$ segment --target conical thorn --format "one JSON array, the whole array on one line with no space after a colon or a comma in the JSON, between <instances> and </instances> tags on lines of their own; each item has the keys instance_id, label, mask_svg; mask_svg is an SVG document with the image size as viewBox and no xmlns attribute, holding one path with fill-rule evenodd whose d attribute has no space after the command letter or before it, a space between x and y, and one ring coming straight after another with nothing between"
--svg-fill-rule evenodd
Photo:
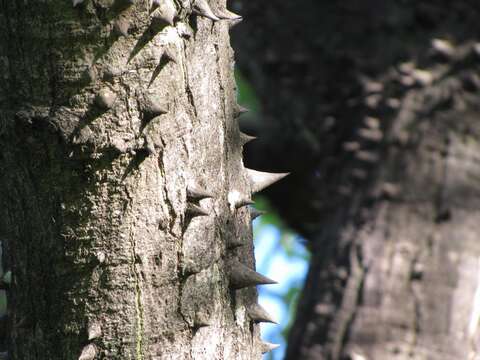
<instances>
[{"instance_id":1,"label":"conical thorn","mask_svg":"<svg viewBox=\"0 0 480 360\"><path fill-rule=\"evenodd\" d=\"M176 27L179 35L184 38L188 39L190 38L194 35L193 32L193 31L190 26L186 25L185 23L179 22Z\"/></svg>"},{"instance_id":2,"label":"conical thorn","mask_svg":"<svg viewBox=\"0 0 480 360\"><path fill-rule=\"evenodd\" d=\"M235 205L236 208L238 208L249 205L253 205L254 203L254 201L248 198L242 198L244 199L240 199Z\"/></svg>"},{"instance_id":3,"label":"conical thorn","mask_svg":"<svg viewBox=\"0 0 480 360\"><path fill-rule=\"evenodd\" d=\"M97 352L96 348L94 344L88 344L83 348L80 357L79 356L78 360L93 360L95 357Z\"/></svg>"},{"instance_id":4,"label":"conical thorn","mask_svg":"<svg viewBox=\"0 0 480 360\"><path fill-rule=\"evenodd\" d=\"M150 137L146 136L145 135L143 147L142 149L149 155L153 155L156 154L155 144L154 143Z\"/></svg>"},{"instance_id":5,"label":"conical thorn","mask_svg":"<svg viewBox=\"0 0 480 360\"><path fill-rule=\"evenodd\" d=\"M208 216L209 214L208 212L199 206L194 204L189 203L188 205L187 203L187 209L186 211L188 215L192 217L201 216Z\"/></svg>"},{"instance_id":6,"label":"conical thorn","mask_svg":"<svg viewBox=\"0 0 480 360\"><path fill-rule=\"evenodd\" d=\"M257 210L256 208L252 207L250 209L251 219L253 220L262 215L266 214L266 212L264 211Z\"/></svg>"},{"instance_id":7,"label":"conical thorn","mask_svg":"<svg viewBox=\"0 0 480 360\"><path fill-rule=\"evenodd\" d=\"M242 16L238 14L232 12L227 9L222 9L224 10L218 10L217 13L218 18L228 20L237 20L242 19Z\"/></svg>"},{"instance_id":8,"label":"conical thorn","mask_svg":"<svg viewBox=\"0 0 480 360\"><path fill-rule=\"evenodd\" d=\"M267 342L262 342L261 346L261 350L262 354L268 353L269 352L281 346L279 344L275 344Z\"/></svg>"},{"instance_id":9,"label":"conical thorn","mask_svg":"<svg viewBox=\"0 0 480 360\"><path fill-rule=\"evenodd\" d=\"M113 92L108 88L102 88L97 94L95 100L96 104L103 109L107 110L108 109L112 108L116 100L116 96L114 92Z\"/></svg>"},{"instance_id":10,"label":"conical thorn","mask_svg":"<svg viewBox=\"0 0 480 360\"><path fill-rule=\"evenodd\" d=\"M252 193L256 193L260 191L289 175L289 173L272 173L262 172L250 169L246 169L252 188Z\"/></svg>"},{"instance_id":11,"label":"conical thorn","mask_svg":"<svg viewBox=\"0 0 480 360\"><path fill-rule=\"evenodd\" d=\"M277 282L262 275L251 269L237 260L232 259L229 263L229 272L230 282L231 286L235 289L239 289L251 286L259 285L272 284L277 284Z\"/></svg>"},{"instance_id":12,"label":"conical thorn","mask_svg":"<svg viewBox=\"0 0 480 360\"><path fill-rule=\"evenodd\" d=\"M277 324L277 323L265 309L258 304L256 304L256 303L247 308L247 313L251 319L255 322L267 322Z\"/></svg>"},{"instance_id":13,"label":"conical thorn","mask_svg":"<svg viewBox=\"0 0 480 360\"><path fill-rule=\"evenodd\" d=\"M192 11L198 15L211 19L211 20L216 21L220 20L212 11L207 1L205 0L195 0L192 6Z\"/></svg>"},{"instance_id":14,"label":"conical thorn","mask_svg":"<svg viewBox=\"0 0 480 360\"><path fill-rule=\"evenodd\" d=\"M228 24L229 29L231 29L242 22L243 20L243 18L239 18L239 19L229 21Z\"/></svg>"},{"instance_id":15,"label":"conical thorn","mask_svg":"<svg viewBox=\"0 0 480 360\"><path fill-rule=\"evenodd\" d=\"M257 137L246 134L242 132L240 132L240 141L242 145L242 146L256 139L257 139Z\"/></svg>"},{"instance_id":16,"label":"conical thorn","mask_svg":"<svg viewBox=\"0 0 480 360\"><path fill-rule=\"evenodd\" d=\"M227 238L227 247L230 249L232 249L240 247L246 245L241 237L231 237Z\"/></svg>"},{"instance_id":17,"label":"conical thorn","mask_svg":"<svg viewBox=\"0 0 480 360\"><path fill-rule=\"evenodd\" d=\"M195 314L194 325L196 328L204 327L213 325L208 315L205 313L201 311L197 311Z\"/></svg>"},{"instance_id":18,"label":"conical thorn","mask_svg":"<svg viewBox=\"0 0 480 360\"><path fill-rule=\"evenodd\" d=\"M92 340L98 338L102 335L102 330L100 324L97 322L93 321L89 323L87 331L88 339L88 340Z\"/></svg>"},{"instance_id":19,"label":"conical thorn","mask_svg":"<svg viewBox=\"0 0 480 360\"><path fill-rule=\"evenodd\" d=\"M235 190L228 192L227 200L231 211L234 212L236 208L237 209L241 207L254 204L253 200L252 200L248 197Z\"/></svg>"},{"instance_id":20,"label":"conical thorn","mask_svg":"<svg viewBox=\"0 0 480 360\"><path fill-rule=\"evenodd\" d=\"M128 19L124 17L121 17L117 19L114 24L114 30L120 35L124 36L128 36L128 31L130 27L130 23Z\"/></svg>"},{"instance_id":21,"label":"conical thorn","mask_svg":"<svg viewBox=\"0 0 480 360\"><path fill-rule=\"evenodd\" d=\"M236 108L235 109L234 114L235 118L239 117L241 115L250 111L249 109L241 105L237 104Z\"/></svg>"},{"instance_id":22,"label":"conical thorn","mask_svg":"<svg viewBox=\"0 0 480 360\"><path fill-rule=\"evenodd\" d=\"M154 0L152 4L157 6L157 7L152 14L152 18L158 19L172 26L174 25L174 19L178 16L177 10L173 1L171 0L165 0L161 1L157 0Z\"/></svg>"},{"instance_id":23,"label":"conical thorn","mask_svg":"<svg viewBox=\"0 0 480 360\"><path fill-rule=\"evenodd\" d=\"M168 109L165 105L160 103L160 102L150 99L146 101L144 108L144 113L148 116L146 117L152 118L168 113Z\"/></svg>"},{"instance_id":24,"label":"conical thorn","mask_svg":"<svg viewBox=\"0 0 480 360\"><path fill-rule=\"evenodd\" d=\"M190 199L199 200L207 198L213 198L213 194L209 192L205 189L193 184L189 184L187 187L187 197Z\"/></svg>"},{"instance_id":25,"label":"conical thorn","mask_svg":"<svg viewBox=\"0 0 480 360\"><path fill-rule=\"evenodd\" d=\"M151 93L147 93L145 94L139 94L138 97L139 97L138 101L146 121L149 121L158 116L168 113L169 109L166 100L162 98Z\"/></svg>"}]
</instances>

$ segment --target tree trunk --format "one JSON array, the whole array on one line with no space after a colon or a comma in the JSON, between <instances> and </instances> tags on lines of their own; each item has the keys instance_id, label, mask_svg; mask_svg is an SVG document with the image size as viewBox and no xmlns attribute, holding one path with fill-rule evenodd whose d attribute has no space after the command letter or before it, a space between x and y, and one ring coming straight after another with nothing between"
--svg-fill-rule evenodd
<instances>
[{"instance_id":1,"label":"tree trunk","mask_svg":"<svg viewBox=\"0 0 480 360\"><path fill-rule=\"evenodd\" d=\"M310 269L293 328L290 333L287 359L476 359L480 357L478 328L480 316L480 249L476 232L480 194L478 161L480 130L476 121L479 111L478 47L472 39L480 9L475 1L401 2L368 0L362 1L322 2L305 0L296 2L242 2L242 10L247 20L241 29L242 37L233 42L239 50L240 64L262 99L264 114L259 126L250 127L266 137L250 149L255 156L247 156L247 165L273 169L291 168L293 176L268 193L286 220L309 239L313 254ZM278 155L271 159L267 151L273 151Z\"/></svg>"},{"instance_id":2,"label":"tree trunk","mask_svg":"<svg viewBox=\"0 0 480 360\"><path fill-rule=\"evenodd\" d=\"M8 293L9 331L9 359L258 359L262 348L257 324L245 313L256 301L256 290L252 282L238 283L235 258L253 269L250 213L236 198L250 198L252 186L242 164L242 146L236 121L237 109L233 71L233 53L229 45L229 20L213 21L206 8L192 6L189 1L155 1L152 8L149 1L76 0L41 1L0 0L0 66L3 80L0 84L0 232L3 248L3 268L13 274ZM225 0L211 2L214 13L225 14Z\"/></svg>"}]
</instances>

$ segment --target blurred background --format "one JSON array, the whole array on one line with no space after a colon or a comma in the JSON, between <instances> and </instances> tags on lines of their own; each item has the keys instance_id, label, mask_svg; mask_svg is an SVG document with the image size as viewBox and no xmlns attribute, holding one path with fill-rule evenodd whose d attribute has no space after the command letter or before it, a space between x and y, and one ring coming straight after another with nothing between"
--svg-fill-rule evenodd
<instances>
[{"instance_id":1,"label":"blurred background","mask_svg":"<svg viewBox=\"0 0 480 360\"><path fill-rule=\"evenodd\" d=\"M252 110L240 118L241 131L259 138L245 146L246 167L273 172L293 172L290 176L270 188L255 199L259 209L268 211L253 224L258 271L279 281L280 285L260 287L260 301L280 322L279 326L265 325L262 332L265 340L282 345L266 359L480 359L480 244L477 233L480 203L480 125L479 121L480 87L480 29L477 24L480 7L478 1L369 0L321 1L315 0L253 2L244 0L230 1L229 8L244 16L244 21L232 28L231 35L237 61L236 69L239 103Z\"/></svg>"},{"instance_id":2,"label":"blurred background","mask_svg":"<svg viewBox=\"0 0 480 360\"><path fill-rule=\"evenodd\" d=\"M259 304L268 311L279 324L261 323L262 338L268 342L281 345L276 350L264 355L264 359L284 359L288 332L294 317L299 294L302 289L308 266L309 254L305 247L303 239L285 227L279 218L267 204L265 200L260 198L256 201L263 210L268 211L268 215L264 215L254 221L254 240L257 271L275 280L280 284L276 285L259 287Z\"/></svg>"},{"instance_id":3,"label":"blurred background","mask_svg":"<svg viewBox=\"0 0 480 360\"><path fill-rule=\"evenodd\" d=\"M267 197L258 194L255 199L255 207L264 214L254 220L253 225L254 242L257 271L277 281L279 285L264 286L258 287L259 295L259 304L269 311L278 324L260 323L263 339L271 343L280 344L279 348L264 355L264 359L278 360L284 358L288 332L295 314L296 304L308 269L309 253L307 249L305 240L286 226L276 211L271 205ZM246 117L255 118L260 117L260 106L257 95L246 79L237 70L236 75L239 103L251 110Z\"/></svg>"}]
</instances>

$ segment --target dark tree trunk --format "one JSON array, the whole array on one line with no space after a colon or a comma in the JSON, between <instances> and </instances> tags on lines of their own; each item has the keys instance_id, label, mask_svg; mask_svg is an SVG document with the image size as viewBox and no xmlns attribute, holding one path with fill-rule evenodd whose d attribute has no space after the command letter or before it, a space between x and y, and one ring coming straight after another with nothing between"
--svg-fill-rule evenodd
<instances>
[{"instance_id":1,"label":"dark tree trunk","mask_svg":"<svg viewBox=\"0 0 480 360\"><path fill-rule=\"evenodd\" d=\"M239 53L240 66L258 92L263 108L261 121L247 123L247 127L259 133L262 139L247 150L247 165L270 170L292 170L293 176L267 193L288 223L310 240L313 257L304 292L298 306L297 319L290 333L287 359L475 359L477 355L480 296L480 250L477 233L478 226L480 129L478 124L480 79L478 75L479 48L475 41L480 5L475 1L343 1L327 2L303 0L292 2L278 1L258 2L236 1L246 19L234 44Z\"/></svg>"},{"instance_id":2,"label":"dark tree trunk","mask_svg":"<svg viewBox=\"0 0 480 360\"><path fill-rule=\"evenodd\" d=\"M0 0L0 12L0 232L3 248L3 267L13 275L8 293L9 359L123 359L257 359L265 348L259 340L259 329L247 311L256 301L255 281L240 283L235 277L239 270L236 259L253 269L250 215L247 208L233 203L235 196L249 198L253 186L242 164L242 146L235 118L238 112L233 74L233 54L229 45L229 20L214 21L192 13L191 1L161 1L154 12L149 1L96 0L74 1L60 0L42 1ZM225 9L225 0L209 3L218 15ZM199 187L212 194L198 194Z\"/></svg>"}]
</instances>

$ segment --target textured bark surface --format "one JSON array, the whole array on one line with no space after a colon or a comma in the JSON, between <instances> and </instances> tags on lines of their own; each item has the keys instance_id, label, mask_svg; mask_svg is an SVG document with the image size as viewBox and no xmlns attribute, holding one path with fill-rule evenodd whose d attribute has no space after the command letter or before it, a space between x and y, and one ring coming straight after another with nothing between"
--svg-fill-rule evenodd
<instances>
[{"instance_id":1,"label":"textured bark surface","mask_svg":"<svg viewBox=\"0 0 480 360\"><path fill-rule=\"evenodd\" d=\"M229 287L227 259L236 258L253 269L250 215L246 207L231 211L226 194L234 189L249 198L251 190L242 163L242 149L235 117L237 107L233 71L233 52L229 46L228 21L216 22L191 14L190 1L176 1L177 16L172 26L162 20L147 1L138 1L88 0L72 8L72 1L4 1L0 1L0 200L0 234L3 246L4 267L14 274L9 295L9 359L94 359L163 359L256 359L260 357L259 328L247 317L245 307L256 302L255 287L234 291ZM191 184L207 189L214 197L197 202L208 216L188 216L187 186ZM213 10L225 8L225 1L211 1Z\"/></svg>"},{"instance_id":2,"label":"textured bark surface","mask_svg":"<svg viewBox=\"0 0 480 360\"><path fill-rule=\"evenodd\" d=\"M324 2L303 0L294 2L275 1L263 2L236 1L246 19L233 43L238 52L241 68L259 94L264 110L259 125L247 124L262 137L260 141L251 145L247 154L247 164L261 169L292 170L291 177L268 193L286 220L310 240L313 256L304 292L298 306L297 319L290 333L287 359L478 359L479 291L480 248L478 244L479 158L479 90L478 65L480 61L475 29L480 9L475 1L355 1Z\"/></svg>"}]
</instances>

